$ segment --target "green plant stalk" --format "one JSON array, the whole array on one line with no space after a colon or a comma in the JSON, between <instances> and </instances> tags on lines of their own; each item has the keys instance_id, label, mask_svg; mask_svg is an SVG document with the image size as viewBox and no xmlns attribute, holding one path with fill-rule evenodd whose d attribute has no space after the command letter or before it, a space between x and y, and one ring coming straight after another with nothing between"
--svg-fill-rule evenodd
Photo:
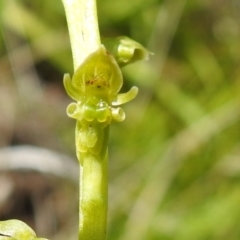
<instances>
[{"instance_id":1,"label":"green plant stalk","mask_svg":"<svg viewBox=\"0 0 240 240\"><path fill-rule=\"evenodd\" d=\"M96 0L62 0L66 14L72 52L74 68L75 71L91 53L95 51L99 48L101 44L98 23L96 3Z\"/></svg>"},{"instance_id":2,"label":"green plant stalk","mask_svg":"<svg viewBox=\"0 0 240 240\"><path fill-rule=\"evenodd\" d=\"M106 238L108 191L108 156L107 149L109 130L108 126L104 128L104 143L101 151L99 155L96 155L89 152L83 153L77 152L78 159L80 163L80 182L79 221L79 239L84 240L103 240ZM98 25L96 6L96 0L62 0L64 5L68 25L73 58L74 68L75 71L91 53L97 50L100 46L100 39ZM77 122L76 131L76 145L78 142L78 129L80 128ZM94 128L101 128L101 124L97 124Z\"/></svg>"},{"instance_id":3,"label":"green plant stalk","mask_svg":"<svg viewBox=\"0 0 240 240\"><path fill-rule=\"evenodd\" d=\"M107 214L108 200L108 153L107 148L109 132L109 126L107 126L104 131L104 142L103 147L99 155L95 155L88 152L86 153L80 153L80 158L84 159L83 163L83 168L81 181L82 181L81 185L82 187L80 191L80 205L79 209L81 217L80 226L79 239L84 240L102 240L106 239ZM96 126L94 127L98 128L101 126Z\"/></svg>"}]
</instances>

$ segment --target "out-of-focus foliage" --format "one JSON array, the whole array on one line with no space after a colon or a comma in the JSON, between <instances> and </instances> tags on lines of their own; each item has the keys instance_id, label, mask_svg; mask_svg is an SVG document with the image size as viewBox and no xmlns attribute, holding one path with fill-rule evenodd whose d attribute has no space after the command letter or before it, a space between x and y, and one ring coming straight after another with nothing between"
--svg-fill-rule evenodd
<instances>
[{"instance_id":1,"label":"out-of-focus foliage","mask_svg":"<svg viewBox=\"0 0 240 240\"><path fill-rule=\"evenodd\" d=\"M3 240L46 240L48 239L38 238L37 239L35 232L28 226L23 222L18 220L9 220L5 221L0 221L0 239Z\"/></svg>"},{"instance_id":2,"label":"out-of-focus foliage","mask_svg":"<svg viewBox=\"0 0 240 240\"><path fill-rule=\"evenodd\" d=\"M240 69L240 5L238 0L222 1L194 0L190 1L180 0L136 0L132 1L98 0L100 30L103 37L127 35L147 46L154 55L149 62L140 62L123 68L125 82L124 90L133 85L139 86L140 94L135 100L124 107L127 116L125 122L120 124L113 124L110 139L110 170L109 219L108 240L117 240L236 240L240 239ZM64 72L72 72L72 62L65 17L61 1L35 0L9 0L0 2L0 55L0 143L1 147L17 144L32 144L74 155L74 122L65 115L65 109L70 100L66 95L62 86L62 77ZM69 205L72 199L69 195ZM43 236L39 231L38 235Z\"/></svg>"}]
</instances>

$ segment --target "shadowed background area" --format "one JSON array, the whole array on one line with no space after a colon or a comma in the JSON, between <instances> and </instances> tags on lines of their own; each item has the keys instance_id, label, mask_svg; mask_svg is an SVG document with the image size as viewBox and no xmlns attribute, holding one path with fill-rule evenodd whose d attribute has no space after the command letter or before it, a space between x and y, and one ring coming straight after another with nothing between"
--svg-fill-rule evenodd
<instances>
[{"instance_id":1,"label":"shadowed background area","mask_svg":"<svg viewBox=\"0 0 240 240\"><path fill-rule=\"evenodd\" d=\"M238 0L194 0L190 1L180 0L98 0L99 23L102 37L110 37L126 35L140 42L154 53L149 62L138 62L123 68L124 80L123 93L134 85L139 86L139 95L135 100L124 106L127 118L123 123L114 123L111 127L109 150L109 211L108 240L236 240L240 239L240 70L240 4ZM0 3L0 219L15 218L21 219L33 226L38 235L60 240L77 238L78 199L78 168L75 155L74 136L75 122L67 117L65 110L71 100L65 93L62 82L63 74L73 72L70 46L63 6L61 1L35 0L7 0Z\"/></svg>"}]
</instances>

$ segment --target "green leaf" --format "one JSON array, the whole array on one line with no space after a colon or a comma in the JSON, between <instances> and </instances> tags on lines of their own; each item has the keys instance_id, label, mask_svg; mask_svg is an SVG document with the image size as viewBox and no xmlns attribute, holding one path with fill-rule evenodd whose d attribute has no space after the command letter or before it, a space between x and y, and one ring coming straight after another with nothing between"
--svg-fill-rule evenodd
<instances>
[{"instance_id":1,"label":"green leaf","mask_svg":"<svg viewBox=\"0 0 240 240\"><path fill-rule=\"evenodd\" d=\"M13 219L14 220L0 221L0 240L48 240L44 238L38 238L36 237L36 233L26 224L23 222L22 221Z\"/></svg>"}]
</instances>

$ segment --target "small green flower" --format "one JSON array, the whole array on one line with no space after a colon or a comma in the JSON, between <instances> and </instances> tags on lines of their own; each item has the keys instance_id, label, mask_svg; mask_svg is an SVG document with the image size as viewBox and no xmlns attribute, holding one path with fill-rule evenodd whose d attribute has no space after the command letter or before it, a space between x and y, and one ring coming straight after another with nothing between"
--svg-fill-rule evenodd
<instances>
[{"instance_id":1,"label":"small green flower","mask_svg":"<svg viewBox=\"0 0 240 240\"><path fill-rule=\"evenodd\" d=\"M72 79L69 74L65 74L64 79L64 85L68 95L76 101L68 106L67 111L68 116L77 120L76 135L76 142L77 152L80 153L90 152L92 154L99 154L102 149L104 141L104 134L103 129L113 121L122 122L125 118L125 113L118 105L128 102L136 97L138 91L138 87L133 87L126 93L118 94L123 84L123 79L121 71L115 59L106 49L102 44L101 47L95 52L91 54L75 72Z\"/></svg>"}]
</instances>

